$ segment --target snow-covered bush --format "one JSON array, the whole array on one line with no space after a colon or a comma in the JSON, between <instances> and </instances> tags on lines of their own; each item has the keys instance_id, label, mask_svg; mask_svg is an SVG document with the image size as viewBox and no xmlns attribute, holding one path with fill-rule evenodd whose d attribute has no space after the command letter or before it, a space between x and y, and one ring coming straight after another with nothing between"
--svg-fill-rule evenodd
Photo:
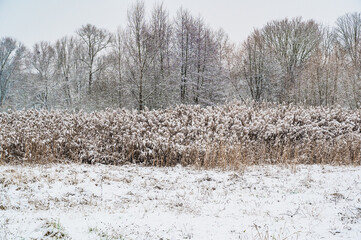
<instances>
[{"instance_id":1,"label":"snow-covered bush","mask_svg":"<svg viewBox=\"0 0 361 240\"><path fill-rule=\"evenodd\" d=\"M361 112L340 108L308 107L289 105L279 105L267 103L245 103L235 102L220 106L206 107L181 105L174 108L153 111L109 110L90 113L72 113L61 111L37 111L31 110L0 114L0 162L27 161L43 162L56 161L71 161L87 163L123 164L129 162L155 165L194 164L207 167L219 166L228 167L236 167L242 164L275 163L307 163L360 164L361 130Z\"/></svg>"}]
</instances>

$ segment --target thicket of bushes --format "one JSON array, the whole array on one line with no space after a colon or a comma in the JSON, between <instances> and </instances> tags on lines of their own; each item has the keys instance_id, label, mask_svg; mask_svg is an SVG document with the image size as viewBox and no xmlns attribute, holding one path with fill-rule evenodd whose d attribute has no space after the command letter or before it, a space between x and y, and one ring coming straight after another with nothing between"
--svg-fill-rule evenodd
<instances>
[{"instance_id":1,"label":"thicket of bushes","mask_svg":"<svg viewBox=\"0 0 361 240\"><path fill-rule=\"evenodd\" d=\"M140 111L120 109L89 113L82 112L74 113L59 111L19 111L0 114L0 161L4 163L13 162L36 162L67 161L87 163L121 164L130 162L161 166L179 164L189 164L207 167L238 167L244 164L279 163L294 163L361 164L361 111L340 108L306 107L290 105L275 105L267 103L242 103L236 102L220 106L203 108L199 106L180 106L164 110Z\"/></svg>"}]
</instances>

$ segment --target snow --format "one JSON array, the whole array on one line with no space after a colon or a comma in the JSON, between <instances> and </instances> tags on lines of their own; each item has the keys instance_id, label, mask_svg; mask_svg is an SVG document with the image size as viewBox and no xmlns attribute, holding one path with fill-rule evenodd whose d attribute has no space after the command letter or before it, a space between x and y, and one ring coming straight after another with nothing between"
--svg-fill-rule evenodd
<instances>
[{"instance_id":1,"label":"snow","mask_svg":"<svg viewBox=\"0 0 361 240\"><path fill-rule=\"evenodd\" d=\"M136 165L114 166L101 165L53 164L54 165L0 166L0 239L169 239L336 239L361 239L361 167L349 166L296 165L290 166L249 166L237 171L205 170L179 166L166 168L146 167Z\"/></svg>"},{"instance_id":2,"label":"snow","mask_svg":"<svg viewBox=\"0 0 361 240\"><path fill-rule=\"evenodd\" d=\"M99 111L90 113L81 112L75 113L63 111L26 110L9 113L0 113L0 162L13 163L29 162L46 163L57 161L81 163L101 163L108 164L141 163L152 165L156 162L160 166L173 166L177 164L193 164L199 166L237 167L241 164L260 163L271 164L275 163L334 164L361 164L361 133L360 129L361 109L355 110L344 109L340 107L329 108L325 107L310 107L290 105L252 102L248 103L234 102L221 106L204 107L187 105L176 106L171 108L137 112L123 109Z\"/></svg>"}]
</instances>

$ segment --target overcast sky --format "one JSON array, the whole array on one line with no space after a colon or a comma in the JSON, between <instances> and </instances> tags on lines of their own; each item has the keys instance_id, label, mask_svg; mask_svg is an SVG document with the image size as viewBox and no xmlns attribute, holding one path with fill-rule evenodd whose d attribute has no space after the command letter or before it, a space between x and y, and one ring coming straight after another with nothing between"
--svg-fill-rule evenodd
<instances>
[{"instance_id":1,"label":"overcast sky","mask_svg":"<svg viewBox=\"0 0 361 240\"><path fill-rule=\"evenodd\" d=\"M109 30L115 32L118 26L126 24L126 18L127 8L133 4L136 0L0 0L0 37L11 36L30 46L39 41L43 40L52 42L66 35L72 35L76 29L85 24L90 23ZM162 0L145 0L146 8L149 13L155 2L163 2L173 19L178 8L182 6L190 10L193 15L202 17L214 29L221 27L228 33L232 41L237 42L243 41L253 29L261 27L268 21L288 17L302 16L305 20L312 18L322 23L332 25L338 17L348 12L361 12L361 0Z\"/></svg>"}]
</instances>

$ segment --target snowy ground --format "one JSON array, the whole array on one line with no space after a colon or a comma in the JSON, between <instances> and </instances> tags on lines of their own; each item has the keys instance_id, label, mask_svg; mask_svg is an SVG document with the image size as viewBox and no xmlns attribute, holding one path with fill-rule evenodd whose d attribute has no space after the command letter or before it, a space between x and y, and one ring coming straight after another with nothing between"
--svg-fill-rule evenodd
<instances>
[{"instance_id":1,"label":"snowy ground","mask_svg":"<svg viewBox=\"0 0 361 240\"><path fill-rule=\"evenodd\" d=\"M0 166L0 239L286 239L361 239L361 167L301 166L290 167L260 166L249 167L241 172L195 170L190 168L159 168L131 166L50 165L52 166Z\"/></svg>"}]
</instances>

